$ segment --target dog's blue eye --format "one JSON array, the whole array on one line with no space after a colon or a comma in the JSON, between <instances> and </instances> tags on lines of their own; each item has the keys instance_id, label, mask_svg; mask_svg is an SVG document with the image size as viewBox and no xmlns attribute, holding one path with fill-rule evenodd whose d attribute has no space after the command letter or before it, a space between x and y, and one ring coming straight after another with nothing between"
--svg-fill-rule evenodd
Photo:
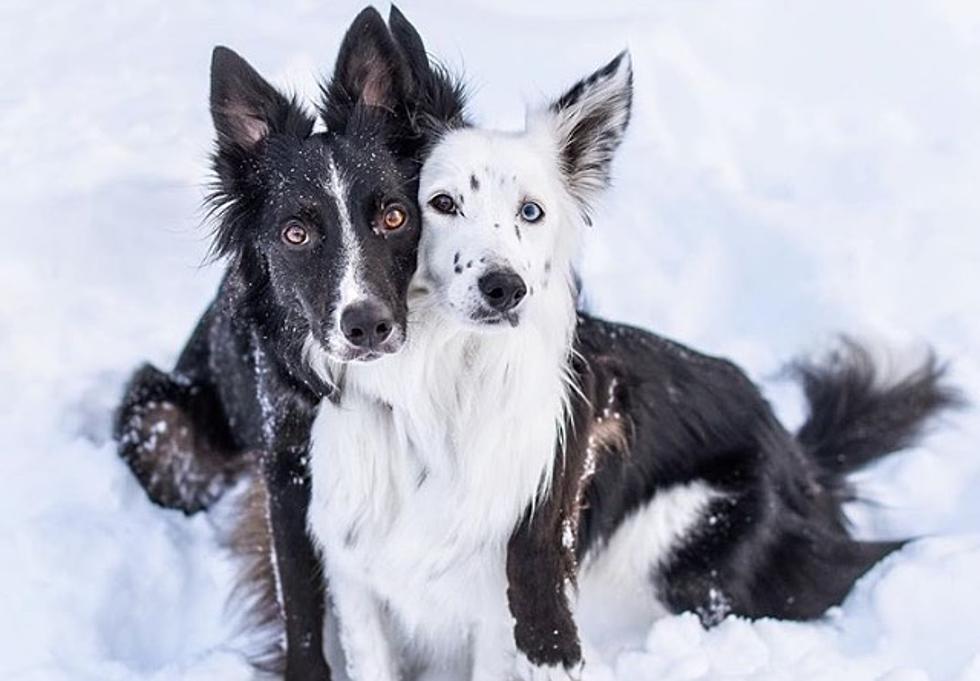
<instances>
[{"instance_id":1,"label":"dog's blue eye","mask_svg":"<svg viewBox=\"0 0 980 681\"><path fill-rule=\"evenodd\" d=\"M537 222L544 217L544 212L540 205L532 201L528 201L523 203L520 209L520 217L527 222L532 223Z\"/></svg>"}]
</instances>

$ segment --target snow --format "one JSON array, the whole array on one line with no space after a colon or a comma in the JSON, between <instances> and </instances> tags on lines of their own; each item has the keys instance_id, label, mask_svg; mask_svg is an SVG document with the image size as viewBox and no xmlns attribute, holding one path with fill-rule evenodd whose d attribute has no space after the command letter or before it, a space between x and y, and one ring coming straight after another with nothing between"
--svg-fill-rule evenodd
<instances>
[{"instance_id":1,"label":"snow","mask_svg":"<svg viewBox=\"0 0 980 681\"><path fill-rule=\"evenodd\" d=\"M760 2L473 1L403 4L435 53L469 72L480 120L505 127L521 123L525 102L539 102L630 45L636 74L636 109L610 195L592 234L583 268L592 306L605 315L647 326L705 350L731 356L760 381L788 423L800 420L800 394L777 376L781 364L799 352L818 350L843 330L899 348L899 364L933 343L969 396L980 395L980 196L980 5L970 0ZM216 285L221 267L202 267L208 243L199 208L212 132L206 106L209 49L220 42L236 48L273 80L312 94L315 73L330 67L342 32L360 6L347 2L90 3L5 1L0 9L0 226L0 480L0 678L23 680L230 680L251 678L236 645L233 614L224 607L234 567L219 547L216 519L162 511L150 505L117 457L108 435L110 413L127 373L144 358L169 367ZM588 681L709 680L977 681L980 666L980 417L970 409L937 426L935 438L860 475L867 503L851 513L863 537L923 536L874 570L825 621L805 624L732 619L703 632L690 614L664 619L632 639L598 643L585 670Z\"/></svg>"}]
</instances>

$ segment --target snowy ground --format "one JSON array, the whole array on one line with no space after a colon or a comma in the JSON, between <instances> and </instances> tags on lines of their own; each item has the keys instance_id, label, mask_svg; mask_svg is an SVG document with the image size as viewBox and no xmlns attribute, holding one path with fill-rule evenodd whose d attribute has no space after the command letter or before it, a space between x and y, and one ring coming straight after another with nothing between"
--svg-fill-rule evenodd
<instances>
[{"instance_id":1,"label":"snowy ground","mask_svg":"<svg viewBox=\"0 0 980 681\"><path fill-rule=\"evenodd\" d=\"M637 322L742 363L763 384L788 422L799 419L799 395L776 377L782 363L799 352L819 349L841 329L914 353L929 341L952 363L953 376L975 400L980 392L980 5L970 0L659 2L493 1L412 3L401 7L420 27L434 53L467 69L475 86L474 109L485 122L509 127L521 121L524 102L540 101L629 45L635 58L637 100L633 126L616 169L617 182L583 263L592 305L607 316ZM328 68L357 3L303 1L247 7L237 2L88 4L4 0L0 6L0 422L0 678L22 680L239 680L250 676L235 648L224 603L232 571L207 517L187 518L152 507L115 456L107 422L125 374L144 357L168 366L215 287L220 267L199 268L206 246L198 209L211 133L206 107L209 51L215 43L231 44L274 80L309 93L315 72ZM705 633L687 616L665 619L619 654L614 643L591 657L588 680L789 680L976 681L980 670L980 415L970 410L943 425L925 447L900 455L864 475L864 491L877 503L853 509L863 535L927 537L878 567L828 620L811 624L730 620Z\"/></svg>"}]
</instances>

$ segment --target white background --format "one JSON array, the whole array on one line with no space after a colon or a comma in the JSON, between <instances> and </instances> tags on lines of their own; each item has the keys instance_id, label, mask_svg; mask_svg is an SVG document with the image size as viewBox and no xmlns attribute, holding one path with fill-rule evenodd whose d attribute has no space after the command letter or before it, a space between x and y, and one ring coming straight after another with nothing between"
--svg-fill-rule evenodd
<instances>
[{"instance_id":1,"label":"white background","mask_svg":"<svg viewBox=\"0 0 980 681\"><path fill-rule=\"evenodd\" d=\"M615 170L616 184L592 233L582 269L592 309L609 317L638 323L706 351L731 356L761 382L789 424L800 420L800 395L777 377L781 366L797 354L823 349L842 331L894 347L897 364L915 358L929 342L951 363L951 376L975 399L980 389L980 3L954 0L867 2L862 0L617 2L480 0L402 4L435 55L470 75L473 111L485 125L520 126L526 104L540 104L629 45L637 74L634 120ZM108 435L109 417L127 373L144 358L169 367L220 278L221 265L201 267L208 243L200 207L212 134L207 106L209 52L218 42L236 48L273 82L313 95L316 74L329 72L343 31L361 6L347 2L90 3L1 1L0 6L0 597L0 679L181 680L248 679L225 604L233 567L218 546L213 518L186 518L152 507L116 457ZM894 457L860 477L868 503L852 510L862 536L926 536L876 569L827 621L809 624L729 620L705 634L688 615L665 619L629 650L596 652L586 679L636 681L697 679L975 681L980 673L980 416L967 410L941 425L924 447Z\"/></svg>"}]
</instances>

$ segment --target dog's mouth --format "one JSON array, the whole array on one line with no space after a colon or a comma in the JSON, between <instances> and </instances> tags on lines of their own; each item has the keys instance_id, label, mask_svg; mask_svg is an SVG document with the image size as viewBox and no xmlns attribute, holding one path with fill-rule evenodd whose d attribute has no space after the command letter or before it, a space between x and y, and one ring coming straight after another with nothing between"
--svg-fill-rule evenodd
<instances>
[{"instance_id":1,"label":"dog's mouth","mask_svg":"<svg viewBox=\"0 0 980 681\"><path fill-rule=\"evenodd\" d=\"M344 361L348 363L369 363L381 358L387 353L374 350L356 350L346 353Z\"/></svg>"},{"instance_id":2,"label":"dog's mouth","mask_svg":"<svg viewBox=\"0 0 980 681\"><path fill-rule=\"evenodd\" d=\"M390 341L373 348L357 348L349 347L345 348L343 361L354 363L369 363L380 359L388 355L397 353L401 348L403 343L400 339L396 341Z\"/></svg>"},{"instance_id":3,"label":"dog's mouth","mask_svg":"<svg viewBox=\"0 0 980 681\"><path fill-rule=\"evenodd\" d=\"M520 323L520 315L517 311L499 312L484 308L474 312L470 316L470 321L480 327L493 328L505 328L508 326L515 329Z\"/></svg>"},{"instance_id":4,"label":"dog's mouth","mask_svg":"<svg viewBox=\"0 0 980 681\"><path fill-rule=\"evenodd\" d=\"M397 353L402 347L404 343L404 332L395 331L391 338L376 346L364 347L357 347L341 339L333 338L323 344L331 360L337 363L371 363L389 355Z\"/></svg>"}]
</instances>

